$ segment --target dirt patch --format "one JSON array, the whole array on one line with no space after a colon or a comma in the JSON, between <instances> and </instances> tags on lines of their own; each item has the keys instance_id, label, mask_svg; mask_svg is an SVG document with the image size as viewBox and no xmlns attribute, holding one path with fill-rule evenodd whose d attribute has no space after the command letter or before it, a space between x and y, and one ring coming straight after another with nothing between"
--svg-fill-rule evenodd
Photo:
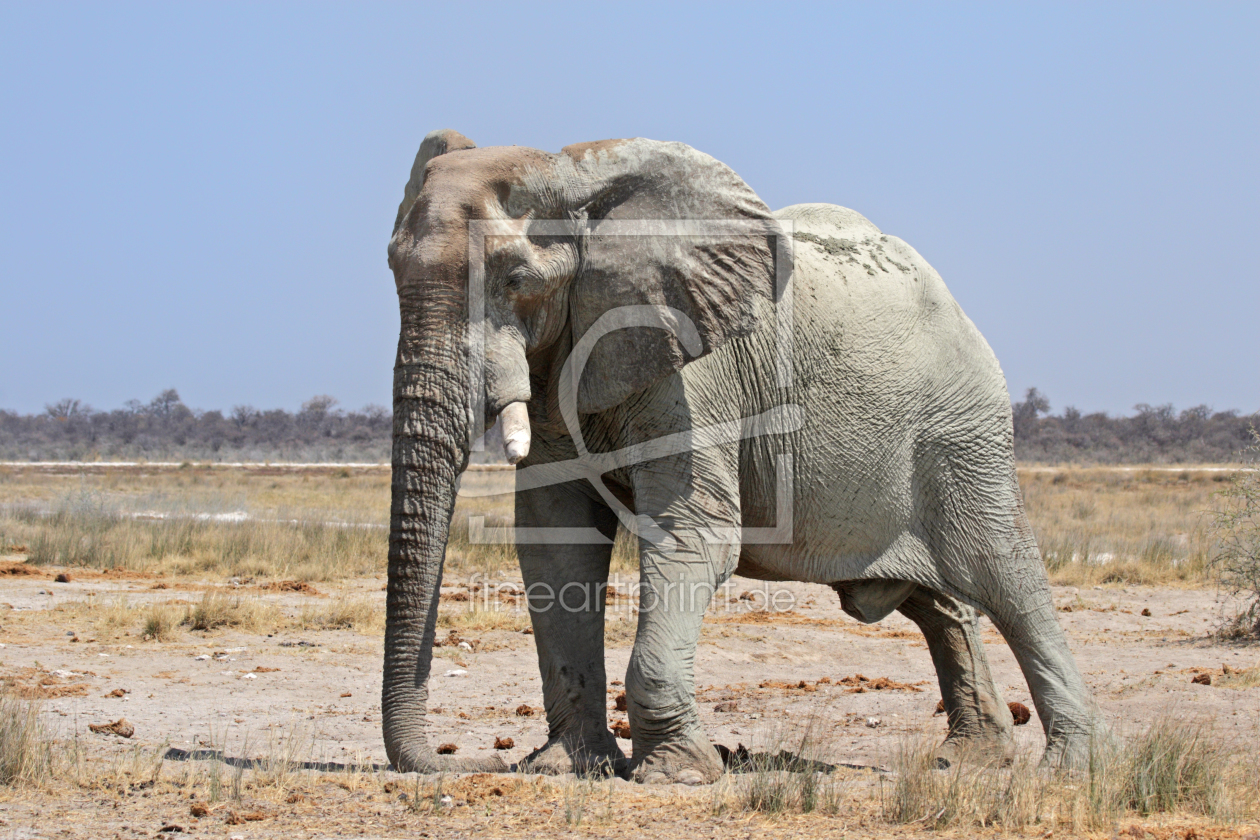
<instances>
[{"instance_id":1,"label":"dirt patch","mask_svg":"<svg viewBox=\"0 0 1260 840\"><path fill-rule=\"evenodd\" d=\"M443 789L456 800L469 805L500 797L505 797L525 787L533 787L527 782L497 774L477 773L462 777L444 785Z\"/></svg>"},{"instance_id":2,"label":"dirt patch","mask_svg":"<svg viewBox=\"0 0 1260 840\"><path fill-rule=\"evenodd\" d=\"M898 691L921 692L920 686L928 681L919 681L915 683L903 683L884 677L870 679L859 673L852 676L843 678L837 681L837 685L849 686L847 693L863 693L867 691Z\"/></svg>"},{"instance_id":3,"label":"dirt patch","mask_svg":"<svg viewBox=\"0 0 1260 840\"><path fill-rule=\"evenodd\" d=\"M307 582L294 580L286 580L282 581L276 581L261 587L265 591L297 593L312 596L321 596L322 594Z\"/></svg>"},{"instance_id":4,"label":"dirt patch","mask_svg":"<svg viewBox=\"0 0 1260 840\"><path fill-rule=\"evenodd\" d=\"M87 678L94 675L89 672L79 673L63 670L48 671L44 669L29 666L0 677L0 685L21 697L29 699L56 699L70 697L86 696L89 690Z\"/></svg>"},{"instance_id":5,"label":"dirt patch","mask_svg":"<svg viewBox=\"0 0 1260 840\"><path fill-rule=\"evenodd\" d=\"M125 717L109 723L101 724L89 724L89 730L98 734L112 734L124 738L131 738L135 733L134 725L127 721Z\"/></svg>"},{"instance_id":6,"label":"dirt patch","mask_svg":"<svg viewBox=\"0 0 1260 840\"><path fill-rule=\"evenodd\" d=\"M23 561L0 561L0 576L16 576L47 577L46 573L37 567L32 566Z\"/></svg>"}]
</instances>

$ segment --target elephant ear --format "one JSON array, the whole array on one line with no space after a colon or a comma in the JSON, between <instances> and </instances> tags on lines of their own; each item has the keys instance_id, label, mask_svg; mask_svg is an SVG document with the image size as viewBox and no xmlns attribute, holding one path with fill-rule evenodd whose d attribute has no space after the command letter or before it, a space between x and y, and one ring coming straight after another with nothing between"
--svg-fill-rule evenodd
<instances>
[{"instance_id":1,"label":"elephant ear","mask_svg":"<svg viewBox=\"0 0 1260 840\"><path fill-rule=\"evenodd\" d=\"M606 313L614 316L600 322L600 332L578 384L577 409L584 414L604 411L753 328L758 297L773 299L776 249L787 245L767 205L728 166L684 144L639 139L572 145L561 151L574 162L577 211L588 219L589 229L579 240L581 266L570 296L570 317L575 345ZM617 313L644 312L661 312L669 329L643 325L643 316L619 319L641 324L603 332L618 323ZM746 227L748 233L723 235L711 222L735 222Z\"/></svg>"},{"instance_id":2,"label":"elephant ear","mask_svg":"<svg viewBox=\"0 0 1260 840\"><path fill-rule=\"evenodd\" d=\"M415 158L408 182L405 187L403 199L399 206L394 227L395 233L415 202L423 186L426 166L430 160L447 152L476 148L475 143L456 131L449 129L440 129L429 133L423 140Z\"/></svg>"}]
</instances>

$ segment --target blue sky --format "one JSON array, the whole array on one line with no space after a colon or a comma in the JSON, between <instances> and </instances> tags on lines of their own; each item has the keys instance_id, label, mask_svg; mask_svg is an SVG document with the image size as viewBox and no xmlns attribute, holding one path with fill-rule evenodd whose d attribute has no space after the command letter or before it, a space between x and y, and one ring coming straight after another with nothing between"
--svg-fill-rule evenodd
<instances>
[{"instance_id":1,"label":"blue sky","mask_svg":"<svg viewBox=\"0 0 1260 840\"><path fill-rule=\"evenodd\" d=\"M730 164L773 208L813 200L850 206L916 247L936 268L997 352L1014 395L1036 385L1061 407L1127 413L1139 402L1260 410L1260 269L1254 255L1260 218L1260 4L670 4L481 4L4 3L0 12L0 408L30 412L69 395L106 409L174 386L194 408L295 407L315 393L333 394L347 407L389 402L398 311L384 249L419 139L436 127L456 128L482 145L517 144L553 150L578 141L634 136L684 141Z\"/></svg>"}]
</instances>

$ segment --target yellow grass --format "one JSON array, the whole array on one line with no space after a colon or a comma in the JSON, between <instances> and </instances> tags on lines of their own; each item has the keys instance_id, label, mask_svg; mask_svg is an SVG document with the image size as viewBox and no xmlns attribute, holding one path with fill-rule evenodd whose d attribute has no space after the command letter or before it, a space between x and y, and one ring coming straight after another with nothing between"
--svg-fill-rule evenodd
<instances>
[{"instance_id":1,"label":"yellow grass","mask_svg":"<svg viewBox=\"0 0 1260 840\"><path fill-rule=\"evenodd\" d=\"M1218 504L1214 494L1226 484L1228 473L1187 470L1176 472L1145 470L1122 471L1106 469L1068 468L1046 471L1022 470L1020 478L1027 509L1053 583L1075 585L1109 583L1163 584L1207 582L1210 578L1207 562L1214 546L1206 513Z\"/></svg>"},{"instance_id":2,"label":"yellow grass","mask_svg":"<svg viewBox=\"0 0 1260 840\"><path fill-rule=\"evenodd\" d=\"M389 469L343 470L136 469L62 474L8 467L0 469L0 544L26 546L30 563L127 569L184 576L261 577L322 581L385 575L389 497ZM1103 583L1196 584L1210 580L1206 562L1213 548L1206 512L1214 508L1228 473L1189 469L1178 472L1075 467L1059 469L1021 469L1020 476L1030 517L1053 582L1078 585ZM502 489L503 495L457 499L447 556L448 575L501 574L517 567L513 546L469 542L469 516L478 515L489 530L512 521L511 471L467 472L464 487ZM613 572L632 575L638 570L635 539L622 532L614 549ZM224 521L222 514L243 513L242 521ZM134 518L145 510L164 518Z\"/></svg>"}]
</instances>

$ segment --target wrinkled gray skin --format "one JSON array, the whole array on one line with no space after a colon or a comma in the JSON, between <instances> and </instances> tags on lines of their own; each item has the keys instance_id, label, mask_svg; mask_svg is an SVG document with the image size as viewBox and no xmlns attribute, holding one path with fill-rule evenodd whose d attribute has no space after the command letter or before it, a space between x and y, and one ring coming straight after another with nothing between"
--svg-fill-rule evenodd
<instances>
[{"instance_id":1,"label":"wrinkled gray skin","mask_svg":"<svg viewBox=\"0 0 1260 840\"><path fill-rule=\"evenodd\" d=\"M1010 718L989 673L976 627L976 609L991 617L1022 667L1047 736L1047 763L1080 763L1094 724L1093 707L1058 621L1014 473L1009 397L996 358L934 271L912 248L844 207L799 204L773 214L727 166L682 144L636 139L569 146L558 155L519 147L477 149L456 131L429 134L419 152L389 247L403 322L395 370L393 474L382 728L390 760L399 771L505 770L500 760L436 756L425 737L425 707L442 567L458 477L469 461L468 221L507 219L509 231L486 240L485 420L517 402L528 403L530 450L517 471L516 526L596 528L605 539L590 545L519 545L525 584L606 583L618 501L657 523L652 539L640 539L642 597L697 583L700 596L642 611L625 683L634 754L628 768L639 781L710 782L723 768L698 721L692 666L708 593L734 573L757 579L809 581L833 585L850 615L873 622L897 608L923 628L952 724L942 760L970 745L1010 753ZM626 762L607 726L602 596L581 610L531 609L550 731L549 743L526 761L534 769L564 771ZM800 426L621 467L603 475L607 496L583 478L541 487L528 479L539 466L574 458L577 450L561 415L562 367L576 341L606 312L641 304L667 305L686 315L684 329L641 327L610 332L595 344L574 395L581 433L590 452L606 452L789 405L802 407ZM781 387L775 373L775 259L779 220L792 220L792 380ZM666 237L601 236L598 221L607 220L723 219L756 222L765 235ZM722 545L702 537L711 529L776 525L776 457L787 455L793 470L793 537L789 544ZM538 219L567 220L588 236L530 234Z\"/></svg>"}]
</instances>

